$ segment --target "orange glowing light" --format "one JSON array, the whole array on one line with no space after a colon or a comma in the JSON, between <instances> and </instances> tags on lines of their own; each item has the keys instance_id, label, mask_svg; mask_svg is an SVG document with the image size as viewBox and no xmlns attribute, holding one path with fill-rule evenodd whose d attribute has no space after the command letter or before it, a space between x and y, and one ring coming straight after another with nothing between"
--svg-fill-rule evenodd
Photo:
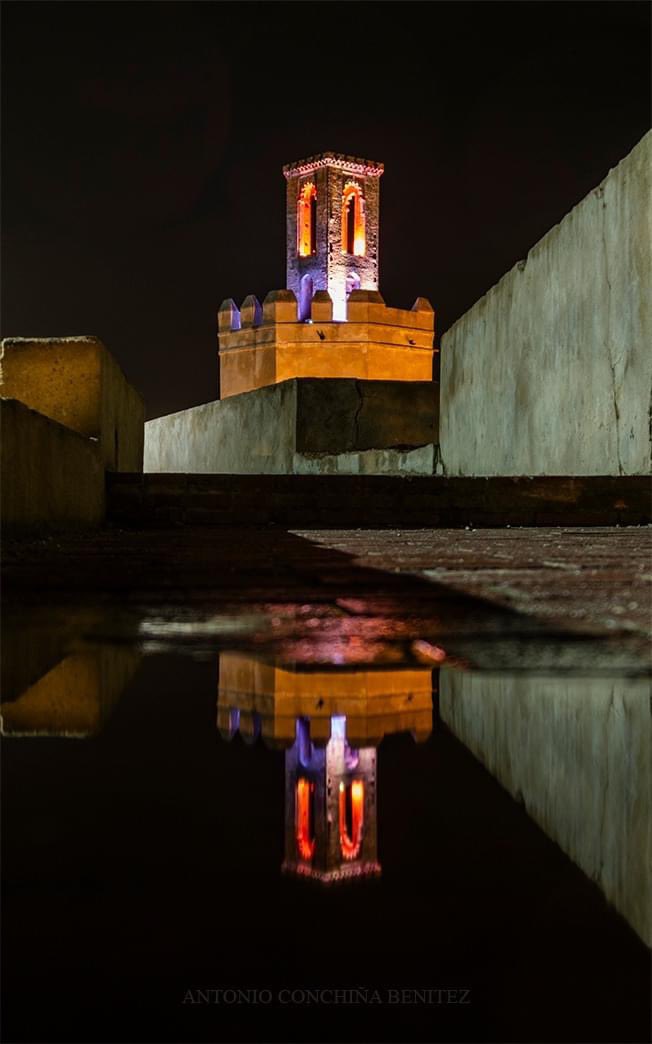
<instances>
[{"instance_id":1,"label":"orange glowing light","mask_svg":"<svg viewBox=\"0 0 652 1044\"><path fill-rule=\"evenodd\" d=\"M316 201L317 195L315 185L311 182L307 182L301 188L298 200L297 213L297 249L299 256L306 257L316 253Z\"/></svg>"},{"instance_id":2,"label":"orange glowing light","mask_svg":"<svg viewBox=\"0 0 652 1044\"><path fill-rule=\"evenodd\" d=\"M344 188L342 206L342 252L364 257L366 248L364 199L360 186L350 181Z\"/></svg>"},{"instance_id":3,"label":"orange glowing light","mask_svg":"<svg viewBox=\"0 0 652 1044\"><path fill-rule=\"evenodd\" d=\"M354 860L359 854L362 841L362 831L364 815L364 781L355 779L350 786L351 808L351 835L348 831L346 814L347 790L344 783L340 783L339 794L339 830L340 846L343 857L347 860Z\"/></svg>"},{"instance_id":4,"label":"orange glowing light","mask_svg":"<svg viewBox=\"0 0 652 1044\"><path fill-rule=\"evenodd\" d=\"M300 858L306 861L311 861L314 853L315 841L312 830L311 799L315 786L306 779L302 778L297 781L296 788L296 797L295 816L297 848Z\"/></svg>"}]
</instances>

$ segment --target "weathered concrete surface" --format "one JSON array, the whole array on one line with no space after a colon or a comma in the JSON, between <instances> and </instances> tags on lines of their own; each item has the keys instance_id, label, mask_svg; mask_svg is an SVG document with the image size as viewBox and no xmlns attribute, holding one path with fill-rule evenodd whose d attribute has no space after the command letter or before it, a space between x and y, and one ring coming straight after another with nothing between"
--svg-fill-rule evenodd
<instances>
[{"instance_id":1,"label":"weathered concrete surface","mask_svg":"<svg viewBox=\"0 0 652 1044\"><path fill-rule=\"evenodd\" d=\"M105 473L97 440L89 439L12 399L0 399L2 429L1 450L2 472L2 523L5 534L17 530L99 525L103 521L105 512Z\"/></svg>"},{"instance_id":2,"label":"weathered concrete surface","mask_svg":"<svg viewBox=\"0 0 652 1044\"><path fill-rule=\"evenodd\" d=\"M16 399L45 416L84 436L97 439L105 468L114 471L142 471L144 427L144 406L142 398L127 381L119 366L100 340L94 337L71 337L67 338L8 338L3 340L0 357L0 393L3 397Z\"/></svg>"},{"instance_id":3,"label":"weathered concrete surface","mask_svg":"<svg viewBox=\"0 0 652 1044\"><path fill-rule=\"evenodd\" d=\"M438 437L438 386L430 382L367 381L306 379L297 382L297 427L296 448L298 453L335 454L387 448L411 448L436 444Z\"/></svg>"},{"instance_id":4,"label":"weathered concrete surface","mask_svg":"<svg viewBox=\"0 0 652 1044\"><path fill-rule=\"evenodd\" d=\"M382 449L334 454L294 454L294 474L299 475L430 475L435 469L435 447L431 444L411 450Z\"/></svg>"},{"instance_id":5,"label":"weathered concrete surface","mask_svg":"<svg viewBox=\"0 0 652 1044\"><path fill-rule=\"evenodd\" d=\"M240 473L291 473L295 443L296 381L260 389L256 392L213 402L149 421L145 426L144 472Z\"/></svg>"},{"instance_id":6,"label":"weathered concrete surface","mask_svg":"<svg viewBox=\"0 0 652 1044\"><path fill-rule=\"evenodd\" d=\"M652 135L651 131L609 175L441 338L441 445L444 464L448 475L641 474L650 472L650 410L652 373Z\"/></svg>"},{"instance_id":7,"label":"weathered concrete surface","mask_svg":"<svg viewBox=\"0 0 652 1044\"><path fill-rule=\"evenodd\" d=\"M652 945L652 722L649 683L648 679L531 677L520 675L490 675L442 669L440 673L440 711L443 721L515 798L521 799L528 813L601 889L647 944Z\"/></svg>"},{"instance_id":8,"label":"weathered concrete surface","mask_svg":"<svg viewBox=\"0 0 652 1044\"><path fill-rule=\"evenodd\" d=\"M145 429L145 472L241 474L400 473L432 473L434 469L434 445L437 429L437 385L431 382L408 382L304 379L288 381L147 422Z\"/></svg>"}]
</instances>

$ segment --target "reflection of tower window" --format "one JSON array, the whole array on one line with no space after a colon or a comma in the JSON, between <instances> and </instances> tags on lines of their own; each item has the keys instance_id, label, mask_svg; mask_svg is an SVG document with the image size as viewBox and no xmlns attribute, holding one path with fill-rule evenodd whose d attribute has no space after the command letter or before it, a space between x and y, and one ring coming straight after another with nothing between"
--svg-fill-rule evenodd
<instances>
[{"instance_id":1,"label":"reflection of tower window","mask_svg":"<svg viewBox=\"0 0 652 1044\"><path fill-rule=\"evenodd\" d=\"M314 822L314 784L304 778L298 778L296 786L295 798L296 804L296 811L295 815L297 850L301 859L308 862L312 860L315 847Z\"/></svg>"},{"instance_id":2,"label":"reflection of tower window","mask_svg":"<svg viewBox=\"0 0 652 1044\"><path fill-rule=\"evenodd\" d=\"M365 237L365 226L364 201L360 187L354 183L350 182L345 185L343 196L342 225L342 252L357 256L364 256L366 248Z\"/></svg>"},{"instance_id":3,"label":"reflection of tower window","mask_svg":"<svg viewBox=\"0 0 652 1044\"><path fill-rule=\"evenodd\" d=\"M301 187L298 200L297 215L297 249L299 256L304 257L316 254L316 201L317 195L315 186L312 182L308 182Z\"/></svg>"},{"instance_id":4,"label":"reflection of tower window","mask_svg":"<svg viewBox=\"0 0 652 1044\"><path fill-rule=\"evenodd\" d=\"M347 860L356 859L359 854L362 842L362 837L364 814L364 782L358 778L347 785L340 781L339 792L339 831L340 847L343 857Z\"/></svg>"}]
</instances>

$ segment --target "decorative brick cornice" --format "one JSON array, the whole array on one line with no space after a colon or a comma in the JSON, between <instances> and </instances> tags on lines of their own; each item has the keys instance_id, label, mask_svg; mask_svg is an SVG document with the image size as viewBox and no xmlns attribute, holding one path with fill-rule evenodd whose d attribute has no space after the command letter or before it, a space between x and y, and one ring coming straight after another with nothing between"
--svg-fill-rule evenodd
<instances>
[{"instance_id":1,"label":"decorative brick cornice","mask_svg":"<svg viewBox=\"0 0 652 1044\"><path fill-rule=\"evenodd\" d=\"M286 179L293 177L306 175L324 167L334 167L347 174L368 177L380 177L384 170L384 164L361 158L330 152L326 152L283 166L283 173Z\"/></svg>"}]
</instances>

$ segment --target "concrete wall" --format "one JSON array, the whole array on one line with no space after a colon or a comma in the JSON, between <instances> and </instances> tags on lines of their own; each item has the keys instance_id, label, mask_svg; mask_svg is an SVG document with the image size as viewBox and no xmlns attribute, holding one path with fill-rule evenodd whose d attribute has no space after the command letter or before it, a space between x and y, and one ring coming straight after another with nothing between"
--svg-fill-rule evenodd
<instances>
[{"instance_id":1,"label":"concrete wall","mask_svg":"<svg viewBox=\"0 0 652 1044\"><path fill-rule=\"evenodd\" d=\"M147 422L145 426L144 472L201 473L291 473L295 440L296 382L286 382L220 401L216 401Z\"/></svg>"},{"instance_id":2,"label":"concrete wall","mask_svg":"<svg viewBox=\"0 0 652 1044\"><path fill-rule=\"evenodd\" d=\"M513 796L523 801L526 811L599 887L648 945L652 945L652 812L649 799L652 788L652 718L650 710L650 686L649 679L595 677L573 678L484 674L444 669L440 670L440 710L443 721Z\"/></svg>"},{"instance_id":3,"label":"concrete wall","mask_svg":"<svg viewBox=\"0 0 652 1044\"><path fill-rule=\"evenodd\" d=\"M127 381L118 365L101 341L93 337L72 337L68 338L10 338L2 341L0 357L0 394L4 397L18 400L47 417L84 436L98 440L104 465L109 470L142 471L144 427L144 405L141 397Z\"/></svg>"},{"instance_id":4,"label":"concrete wall","mask_svg":"<svg viewBox=\"0 0 652 1044\"><path fill-rule=\"evenodd\" d=\"M650 471L650 410L652 379L652 135L650 131L623 161L495 286L443 336L441 344L441 452L448 475L641 474Z\"/></svg>"},{"instance_id":5,"label":"concrete wall","mask_svg":"<svg viewBox=\"0 0 652 1044\"><path fill-rule=\"evenodd\" d=\"M101 356L102 369L101 392L101 430L100 441L107 470L119 472L141 472L143 468L145 410L144 400L128 381L111 353L102 347Z\"/></svg>"},{"instance_id":6,"label":"concrete wall","mask_svg":"<svg viewBox=\"0 0 652 1044\"><path fill-rule=\"evenodd\" d=\"M87 438L36 412L19 401L0 398L2 483L2 519L4 533L29 528L62 528L70 525L91 526L101 524L105 512L105 475L98 442Z\"/></svg>"},{"instance_id":7,"label":"concrete wall","mask_svg":"<svg viewBox=\"0 0 652 1044\"><path fill-rule=\"evenodd\" d=\"M433 474L437 424L437 386L432 383L417 383L306 379L290 381L228 398L148 422L145 427L145 471L178 473L363 474L394 473Z\"/></svg>"},{"instance_id":8,"label":"concrete wall","mask_svg":"<svg viewBox=\"0 0 652 1044\"><path fill-rule=\"evenodd\" d=\"M304 475L332 475L336 474L349 475L430 475L434 473L435 465L435 448L432 444L411 450L402 451L394 449L371 450L334 454L325 454L311 455L295 453L293 464L293 473Z\"/></svg>"}]
</instances>

